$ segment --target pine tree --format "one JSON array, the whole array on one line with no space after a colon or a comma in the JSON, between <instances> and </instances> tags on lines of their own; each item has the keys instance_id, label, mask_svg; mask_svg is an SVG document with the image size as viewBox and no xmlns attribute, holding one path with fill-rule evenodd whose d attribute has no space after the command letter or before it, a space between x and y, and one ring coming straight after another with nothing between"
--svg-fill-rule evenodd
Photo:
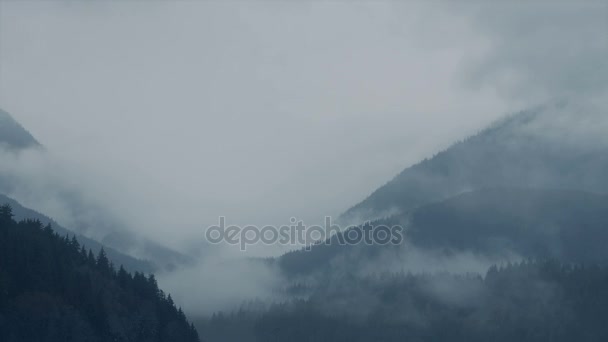
<instances>
[{"instance_id":1,"label":"pine tree","mask_svg":"<svg viewBox=\"0 0 608 342\"><path fill-rule=\"evenodd\" d=\"M91 249L89 249L87 256L87 262L89 266L95 266L96 264L96 260L94 255Z\"/></svg>"},{"instance_id":2,"label":"pine tree","mask_svg":"<svg viewBox=\"0 0 608 342\"><path fill-rule=\"evenodd\" d=\"M102 248L99 253L97 257L96 264L98 270L104 274L110 274L112 269L111 268L110 262L108 258L104 249L105 248Z\"/></svg>"},{"instance_id":3,"label":"pine tree","mask_svg":"<svg viewBox=\"0 0 608 342\"><path fill-rule=\"evenodd\" d=\"M80 245L75 235L72 235L72 237L70 241L70 245L74 250L78 251L80 249Z\"/></svg>"},{"instance_id":4,"label":"pine tree","mask_svg":"<svg viewBox=\"0 0 608 342\"><path fill-rule=\"evenodd\" d=\"M0 207L0 219L5 221L9 221L13 219L14 216L11 205L5 204L1 206Z\"/></svg>"},{"instance_id":5,"label":"pine tree","mask_svg":"<svg viewBox=\"0 0 608 342\"><path fill-rule=\"evenodd\" d=\"M86 262L87 258L87 251L84 245L82 245L80 249L80 258L83 263Z\"/></svg>"},{"instance_id":6,"label":"pine tree","mask_svg":"<svg viewBox=\"0 0 608 342\"><path fill-rule=\"evenodd\" d=\"M126 271L122 265L121 265L117 274L118 282L119 284L123 289L126 288L130 276L129 275Z\"/></svg>"}]
</instances>

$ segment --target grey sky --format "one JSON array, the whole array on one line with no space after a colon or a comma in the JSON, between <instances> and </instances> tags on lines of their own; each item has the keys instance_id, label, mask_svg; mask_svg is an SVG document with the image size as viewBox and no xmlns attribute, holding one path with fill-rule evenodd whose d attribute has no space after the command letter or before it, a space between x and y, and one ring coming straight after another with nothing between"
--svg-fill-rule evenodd
<instances>
[{"instance_id":1,"label":"grey sky","mask_svg":"<svg viewBox=\"0 0 608 342\"><path fill-rule=\"evenodd\" d=\"M31 131L54 154L54 182L79 187L146 234L175 245L182 239L202 234L202 228L223 215L236 224L286 224L292 215L313 222L327 214L335 215L354 205L405 167L474 132L508 112L562 96L601 97L607 91L608 9L603 2L578 5L573 2L477 6L473 1L459 6L436 2L208 2L185 1L165 2L56 2L0 2L0 105Z\"/></svg>"}]
</instances>

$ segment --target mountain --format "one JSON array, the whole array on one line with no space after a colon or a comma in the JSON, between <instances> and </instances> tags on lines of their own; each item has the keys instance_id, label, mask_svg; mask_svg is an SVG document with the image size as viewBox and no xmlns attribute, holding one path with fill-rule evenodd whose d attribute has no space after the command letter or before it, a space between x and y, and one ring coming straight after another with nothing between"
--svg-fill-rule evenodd
<instances>
[{"instance_id":1,"label":"mountain","mask_svg":"<svg viewBox=\"0 0 608 342\"><path fill-rule=\"evenodd\" d=\"M341 245L336 241L348 232L332 236L330 245L318 244L309 251L294 251L274 260L291 281L287 291L291 299L261 309L219 313L199 324L206 336L221 336L216 341L243 341L242 336L252 336L251 341L404 341L604 341L608 336L608 330L603 320L608 302L608 251L605 246L608 239L608 196L575 190L554 190L515 188L488 188L465 193L434 203L426 204L410 211L373 222L374 226L400 224L405 227L405 241L397 246L365 245ZM488 266L478 273L461 272L457 266L460 255L471 255L478 259L499 260L501 256L514 254L524 261ZM431 267L440 255L445 266L439 273ZM408 268L419 262L422 272ZM365 225L350 229L364 231Z\"/></svg>"},{"instance_id":2,"label":"mountain","mask_svg":"<svg viewBox=\"0 0 608 342\"><path fill-rule=\"evenodd\" d=\"M78 233L78 240L97 252L104 245L110 257L117 265L123 264L129 269L148 273L157 270L172 270L180 266L189 265L194 262L194 258L161 245L153 241L137 236L127 227L122 226L118 220L114 220L104 209L87 202L79 191L65 191L56 195L58 200L62 202L75 217L98 218L83 222L82 226L73 226L70 230L55 223L53 224L61 234L72 234L73 230L87 234L86 229L95 229L97 233L102 232L102 234L90 234L94 236L104 235L96 241ZM0 109L0 149L5 149L12 152L18 152L29 147L42 148L42 145L7 112ZM19 219L39 219L44 223L51 222L51 219L32 210L23 207L14 200L2 195L14 193L19 186L27 188L29 179L24 180L14 174L9 173L0 173L0 204L7 203L13 206L18 214ZM137 259L126 254L138 255ZM137 260L138 258L145 259L150 261Z\"/></svg>"},{"instance_id":3,"label":"mountain","mask_svg":"<svg viewBox=\"0 0 608 342\"><path fill-rule=\"evenodd\" d=\"M362 243L355 245L346 245L339 242L348 231L334 236L325 243L316 244L310 251L300 250L287 253L277 259L278 264L286 275L305 275L314 273L357 272L363 265L376 262L376 269L385 261L407 264L407 253L415 249L431 255L442 255L446 257L460 253L469 253L493 260L511 256L541 259L555 259L565 262L594 263L608 264L608 250L605 246L608 239L608 196L573 190L549 190L514 188L493 188L464 193L440 202L423 205L409 212L372 222L372 226L384 225L389 226L400 225L404 227L404 241L399 245L369 245ZM351 229L362 231L369 228L359 226Z\"/></svg>"},{"instance_id":4,"label":"mountain","mask_svg":"<svg viewBox=\"0 0 608 342\"><path fill-rule=\"evenodd\" d=\"M440 201L467 191L495 187L509 187L551 189L569 189L600 193L608 193L608 141L608 115L596 108L586 105L561 103L557 105L541 107L513 115L495 124L476 135L456 144L432 157L404 170L393 179L342 215L342 222L359 223L409 211L427 203Z\"/></svg>"},{"instance_id":5,"label":"mountain","mask_svg":"<svg viewBox=\"0 0 608 342\"><path fill-rule=\"evenodd\" d=\"M122 341L175 341L194 342L199 341L198 335L181 310L176 308L171 298L158 288L155 278L151 275L147 277L138 272L132 275L122 268L115 270L102 249L96 258L91 251L80 246L77 240L59 236L50 226L44 226L38 221L30 220L15 222L10 205L0 206L0 340L8 342L17 341L74 341L89 342Z\"/></svg>"},{"instance_id":6,"label":"mountain","mask_svg":"<svg viewBox=\"0 0 608 342\"><path fill-rule=\"evenodd\" d=\"M418 248L457 251L472 251L486 255L514 253L525 258L556 259L566 262L593 263L608 263L608 251L605 247L608 236L608 196L569 190L510 189L484 189L460 195L441 202L423 206L407 217L407 239Z\"/></svg>"},{"instance_id":7,"label":"mountain","mask_svg":"<svg viewBox=\"0 0 608 342\"><path fill-rule=\"evenodd\" d=\"M12 117L9 113L1 109L0 110L0 147L3 146L11 150L16 151L33 147L41 147L41 144L26 130L16 121Z\"/></svg>"},{"instance_id":8,"label":"mountain","mask_svg":"<svg viewBox=\"0 0 608 342\"><path fill-rule=\"evenodd\" d=\"M342 222L359 224L305 250L293 251L267 262L277 265L291 282L285 291L294 299L263 311L214 316L206 327L243 326L260 340L367 341L371 340L456 341L567 341L572 340L597 341L606 340L608 333L600 318L608 296L601 284L606 281L608 258L608 177L608 116L593 106L562 103L512 115L471 137L405 170L341 216ZM397 245L345 244L345 236L361 236L381 225L402 227L403 239ZM462 271L463 266L477 265L486 271ZM489 267L494 261L503 265Z\"/></svg>"},{"instance_id":9,"label":"mountain","mask_svg":"<svg viewBox=\"0 0 608 342\"><path fill-rule=\"evenodd\" d=\"M122 265L129 271L136 271L144 273L152 273L158 269L155 265L148 261L138 259L122 253L112 248L103 245L96 241L79 234L76 234L59 224L52 219L38 212L23 206L17 201L0 193L0 204L7 204L11 206L16 220L35 220L39 221L44 225L51 224L54 231L61 236L75 236L79 243L97 254L103 248L112 262L118 266Z\"/></svg>"}]
</instances>

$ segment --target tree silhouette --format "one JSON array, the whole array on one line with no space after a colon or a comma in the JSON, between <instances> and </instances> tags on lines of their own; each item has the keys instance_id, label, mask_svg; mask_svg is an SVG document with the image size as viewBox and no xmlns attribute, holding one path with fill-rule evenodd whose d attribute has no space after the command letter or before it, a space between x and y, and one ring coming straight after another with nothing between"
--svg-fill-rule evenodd
<instances>
[{"instance_id":1,"label":"tree silhouette","mask_svg":"<svg viewBox=\"0 0 608 342\"><path fill-rule=\"evenodd\" d=\"M198 334L184 316L158 287L154 276L139 274L132 276L121 266L116 273L104 250L100 251L97 258L74 238L57 235L49 224L43 227L42 222L34 220L14 221L11 208L3 204L0 208L0 341L77 341L82 342L139 341L170 342L176 341L193 342L199 341Z\"/></svg>"}]
</instances>

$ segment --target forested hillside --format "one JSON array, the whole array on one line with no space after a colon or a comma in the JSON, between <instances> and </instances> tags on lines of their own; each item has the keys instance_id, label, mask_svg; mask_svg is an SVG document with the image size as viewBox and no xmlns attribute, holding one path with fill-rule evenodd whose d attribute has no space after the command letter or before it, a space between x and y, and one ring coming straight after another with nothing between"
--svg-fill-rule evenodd
<instances>
[{"instance_id":1,"label":"forested hillside","mask_svg":"<svg viewBox=\"0 0 608 342\"><path fill-rule=\"evenodd\" d=\"M51 222L55 230L62 235L77 232L77 240L97 253L103 246L109 258L118 264L122 264L128 270L149 273L164 270L171 270L194 263L194 257L169 248L155 241L150 240L135 233L135 229L125 227L124 223L112 216L107 210L95 203L88 203L86 199L89 196L79 189L63 189L58 185L60 191L56 191L53 195L56 200L64 205L70 216L76 218L71 226L63 227L47 216L34 210L25 207L12 197L20 193L38 194L40 189L31 188L31 184L36 184L39 180L27 177L24 172L15 172L19 163L19 153L29 150L39 152L29 156L31 158L35 155L35 159L51 157L47 150L18 122L7 112L0 108L0 153L6 153L11 156L4 167L0 169L0 203L7 203L12 206L17 220L26 219L38 219L44 224ZM92 238L86 236L96 236L96 240Z\"/></svg>"},{"instance_id":2,"label":"forested hillside","mask_svg":"<svg viewBox=\"0 0 608 342\"><path fill-rule=\"evenodd\" d=\"M608 238L608 196L572 190L547 190L512 188L494 188L468 192L443 201L427 204L409 212L372 222L369 227L402 225L404 239L402 245L345 245L340 243L341 234L334 236L328 241L312 247L311 251L299 250L287 253L276 260L287 275L298 275L322 272L355 271L364 264L376 260L379 255L391 257L395 260L412 248L447 255L464 252L471 252L481 256L499 259L503 256L514 255L526 258L553 258L563 262L604 263L608 262L608 252L606 245ZM350 228L361 231L367 226L362 225ZM339 267L335 267L334 260L341 260Z\"/></svg>"},{"instance_id":3,"label":"forested hillside","mask_svg":"<svg viewBox=\"0 0 608 342\"><path fill-rule=\"evenodd\" d=\"M154 276L140 273L130 274L121 266L117 268L111 263L102 249L97 256L79 245L77 239L59 236L50 225L43 226L40 221L30 220L15 222L11 206L5 205L0 208L0 340L8 342L29 342L46 341L50 342L83 341L199 341L198 335L181 310L176 308L170 296L159 289Z\"/></svg>"},{"instance_id":4,"label":"forested hillside","mask_svg":"<svg viewBox=\"0 0 608 342\"><path fill-rule=\"evenodd\" d=\"M483 278L479 275L427 274L414 275L405 273L379 274L360 278L352 275L334 277L314 289L308 299L291 301L273 305L265 310L239 310L232 313L217 314L200 325L210 330L205 332L211 336L216 333L222 336L218 341L313 341L317 342L390 341L480 342L491 341L501 342L592 341L608 341L608 326L605 321L608 314L608 268L599 266L564 264L552 261L526 261L517 264L492 267ZM241 336L251 336L247 340Z\"/></svg>"},{"instance_id":5,"label":"forested hillside","mask_svg":"<svg viewBox=\"0 0 608 342\"><path fill-rule=\"evenodd\" d=\"M0 193L0 203L11 205L15 221L27 220L26 219L39 221L44 225L51 224L54 231L61 235L75 235L79 243L87 248L92 250L96 255L103 247L108 257L114 264L121 265L128 271L133 272L152 273L158 270L157 266L148 260L143 260L130 256L110 247L105 246L94 240L73 232L59 224L49 217L34 210L25 207L15 200Z\"/></svg>"}]
</instances>

